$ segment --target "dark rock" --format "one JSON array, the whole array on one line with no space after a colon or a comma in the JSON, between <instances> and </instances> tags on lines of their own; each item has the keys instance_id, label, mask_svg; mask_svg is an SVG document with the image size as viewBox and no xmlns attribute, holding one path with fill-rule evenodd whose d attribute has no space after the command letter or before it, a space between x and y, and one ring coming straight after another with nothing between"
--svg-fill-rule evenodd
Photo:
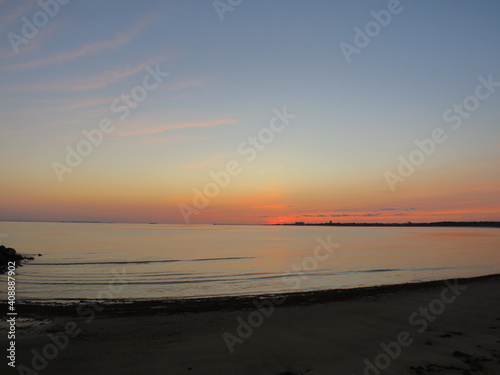
<instances>
[{"instance_id":1,"label":"dark rock","mask_svg":"<svg viewBox=\"0 0 500 375\"><path fill-rule=\"evenodd\" d=\"M26 260L31 260L35 258L31 257L25 257L17 253L15 249L6 247L0 244L0 274L6 272L8 267L9 262L15 262L16 267L21 265L21 261Z\"/></svg>"}]
</instances>

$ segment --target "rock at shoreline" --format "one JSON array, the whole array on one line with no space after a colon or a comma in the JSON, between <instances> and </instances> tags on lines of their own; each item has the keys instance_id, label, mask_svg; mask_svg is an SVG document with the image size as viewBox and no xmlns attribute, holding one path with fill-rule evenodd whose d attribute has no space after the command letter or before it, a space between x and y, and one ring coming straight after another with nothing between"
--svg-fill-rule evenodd
<instances>
[{"instance_id":1,"label":"rock at shoreline","mask_svg":"<svg viewBox=\"0 0 500 375\"><path fill-rule=\"evenodd\" d=\"M21 266L21 260L33 260L33 257L26 257L21 255L17 253L15 249L6 247L0 244L0 273L5 273L7 269L9 262L15 262L16 266Z\"/></svg>"}]
</instances>

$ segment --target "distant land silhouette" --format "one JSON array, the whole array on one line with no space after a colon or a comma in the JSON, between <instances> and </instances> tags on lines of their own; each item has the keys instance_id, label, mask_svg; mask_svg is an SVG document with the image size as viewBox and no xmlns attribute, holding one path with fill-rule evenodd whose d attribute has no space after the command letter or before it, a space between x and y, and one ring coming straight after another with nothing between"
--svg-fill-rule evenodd
<instances>
[{"instance_id":1,"label":"distant land silhouette","mask_svg":"<svg viewBox=\"0 0 500 375\"><path fill-rule=\"evenodd\" d=\"M349 227L353 226L358 227L496 227L500 228L500 221L485 221L463 222L446 221L438 222L431 222L415 223L411 222L401 223L358 223L356 222L344 223L329 221L331 222L319 223L308 223L302 222L286 223L266 224L244 223L212 223L212 225L246 225L269 226L281 225L290 226L344 226ZM55 223L91 224L147 224L151 225L160 224L169 224L167 223L159 223L155 222L145 223L123 222L93 221L74 221L28 220L14 220L0 219L0 222L32 222Z\"/></svg>"},{"instance_id":2,"label":"distant land silhouette","mask_svg":"<svg viewBox=\"0 0 500 375\"><path fill-rule=\"evenodd\" d=\"M415 223L411 222L401 223L354 223L356 222L348 223L330 222L332 221L324 223L313 223L297 222L293 223L271 224L274 225L282 225L305 226L347 226L370 227L500 227L500 222L494 221L485 221L463 222L444 221L440 222L433 222Z\"/></svg>"}]
</instances>

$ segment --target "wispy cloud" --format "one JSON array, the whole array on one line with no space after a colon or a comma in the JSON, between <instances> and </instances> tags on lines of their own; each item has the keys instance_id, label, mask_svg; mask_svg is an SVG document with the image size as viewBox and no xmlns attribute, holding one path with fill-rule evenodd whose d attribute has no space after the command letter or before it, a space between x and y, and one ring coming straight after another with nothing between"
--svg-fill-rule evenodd
<instances>
[{"instance_id":1,"label":"wispy cloud","mask_svg":"<svg viewBox=\"0 0 500 375\"><path fill-rule=\"evenodd\" d=\"M415 210L415 208L382 208L377 211L408 211Z\"/></svg>"},{"instance_id":2,"label":"wispy cloud","mask_svg":"<svg viewBox=\"0 0 500 375\"><path fill-rule=\"evenodd\" d=\"M51 110L64 111L68 111L76 109L80 109L84 108L101 106L109 104L113 101L114 98L103 98L101 99L92 99L84 101L81 101L70 104L65 105L56 107L54 108L50 108Z\"/></svg>"},{"instance_id":3,"label":"wispy cloud","mask_svg":"<svg viewBox=\"0 0 500 375\"><path fill-rule=\"evenodd\" d=\"M21 17L27 15L31 12L37 7L39 7L38 3L34 1L20 2L16 1L10 3L16 3L16 7L8 11L2 11L3 14L0 17L0 32L4 32L6 30L11 27L14 22L20 21ZM2 6L10 2L6 1L0 1L0 5Z\"/></svg>"},{"instance_id":4,"label":"wispy cloud","mask_svg":"<svg viewBox=\"0 0 500 375\"><path fill-rule=\"evenodd\" d=\"M16 58L20 55L24 55L32 53L40 49L47 39L53 35L56 34L66 26L60 19L53 19L49 24L44 27L39 29L35 37L28 39L28 43L19 45L19 53L17 53L11 45L7 36L10 31L18 35L22 36L20 27L17 29L12 27L5 32L6 40L9 42L5 44L5 48L0 51L0 57L3 59L11 59ZM7 71L17 67L13 65L14 66L5 66L1 69ZM0 33L3 33L0 26ZM0 18L0 24L2 22Z\"/></svg>"},{"instance_id":5,"label":"wispy cloud","mask_svg":"<svg viewBox=\"0 0 500 375\"><path fill-rule=\"evenodd\" d=\"M29 69L41 66L66 63L73 60L90 55L117 48L129 43L148 26L158 20L159 16L150 16L140 21L136 26L129 30L118 34L114 37L110 39L91 43L82 46L74 50L61 52L45 58L30 61L23 64L17 64L8 68L18 70L25 69Z\"/></svg>"},{"instance_id":6,"label":"wispy cloud","mask_svg":"<svg viewBox=\"0 0 500 375\"><path fill-rule=\"evenodd\" d=\"M84 91L96 89L100 89L117 82L145 69L149 65L155 64L154 62L150 61L135 66L108 71L92 77L82 78L77 78L62 80L56 82L36 83L4 88L2 91L15 92L29 92L52 91L68 91L72 92L77 91Z\"/></svg>"},{"instance_id":7,"label":"wispy cloud","mask_svg":"<svg viewBox=\"0 0 500 375\"><path fill-rule=\"evenodd\" d=\"M309 214L297 216L298 217L302 216L303 217L320 217L325 218L323 217L339 218L354 217L352 218L369 217L377 217L382 215L381 213L377 212L368 213L364 212L353 212L355 213L345 214Z\"/></svg>"},{"instance_id":8,"label":"wispy cloud","mask_svg":"<svg viewBox=\"0 0 500 375\"><path fill-rule=\"evenodd\" d=\"M175 144L184 143L197 142L206 140L211 139L211 137L199 136L179 136L168 136L152 137L144 139L126 139L127 144L133 147L137 147L154 146L165 144ZM121 138L122 140L125 138Z\"/></svg>"},{"instance_id":9,"label":"wispy cloud","mask_svg":"<svg viewBox=\"0 0 500 375\"><path fill-rule=\"evenodd\" d=\"M337 209L333 211L336 212L352 212L352 214L341 214L329 215L332 217L339 217L358 216L376 216L373 214L360 214L359 210L351 209ZM410 208L382 208L374 210L375 212L376 213L382 211L394 211L398 212L405 211L411 211L417 209L412 207Z\"/></svg>"},{"instance_id":10,"label":"wispy cloud","mask_svg":"<svg viewBox=\"0 0 500 375\"><path fill-rule=\"evenodd\" d=\"M230 124L237 124L239 121L232 119L218 119L220 120L215 120L203 122L194 122L184 123L170 124L161 126L145 128L134 131L121 133L117 135L124 136L130 136L149 135L161 133L166 131L173 130L191 128L198 128L213 127L221 125Z\"/></svg>"}]
</instances>

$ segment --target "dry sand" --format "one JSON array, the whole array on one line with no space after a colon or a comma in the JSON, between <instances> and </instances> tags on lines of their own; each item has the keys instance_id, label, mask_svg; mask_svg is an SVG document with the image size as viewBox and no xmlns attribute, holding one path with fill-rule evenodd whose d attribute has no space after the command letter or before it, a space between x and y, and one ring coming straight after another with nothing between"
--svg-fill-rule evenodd
<instances>
[{"instance_id":1,"label":"dry sand","mask_svg":"<svg viewBox=\"0 0 500 375\"><path fill-rule=\"evenodd\" d=\"M1 374L52 374L56 375L103 374L127 374L254 375L387 374L500 374L500 275L471 279L461 279L450 283L436 282L350 290L293 294L282 298L267 318L254 306L255 300L269 304L268 298L236 298L199 301L150 302L98 306L84 303L77 305L58 307L35 304L19 305L16 345L16 371L8 366L4 355ZM255 327L239 332L246 338L238 338L238 329L242 321L248 322L250 313ZM227 332L235 342L232 355L222 335ZM55 336L59 340L60 350L52 343ZM2 333L2 348L6 347L6 335ZM380 346L386 344L392 357ZM8 326L2 321L2 332Z\"/></svg>"}]
</instances>

